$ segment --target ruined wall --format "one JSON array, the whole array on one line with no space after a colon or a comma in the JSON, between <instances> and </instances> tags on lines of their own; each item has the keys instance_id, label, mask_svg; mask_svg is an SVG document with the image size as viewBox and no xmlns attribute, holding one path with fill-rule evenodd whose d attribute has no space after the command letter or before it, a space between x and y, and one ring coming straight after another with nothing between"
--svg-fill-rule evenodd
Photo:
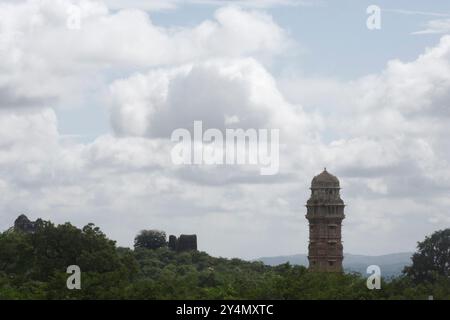
<instances>
[{"instance_id":1,"label":"ruined wall","mask_svg":"<svg viewBox=\"0 0 450 320\"><path fill-rule=\"evenodd\" d=\"M179 252L197 250L197 237L194 233L194 235L180 235L179 239L176 236L172 235L169 236L169 242L168 244L169 248L175 251Z\"/></svg>"},{"instance_id":2,"label":"ruined wall","mask_svg":"<svg viewBox=\"0 0 450 320\"><path fill-rule=\"evenodd\" d=\"M29 220L26 215L22 214L15 220L14 225L14 230L23 232L28 233L34 233L37 227L38 222L43 220L39 219L35 222Z\"/></svg>"}]
</instances>

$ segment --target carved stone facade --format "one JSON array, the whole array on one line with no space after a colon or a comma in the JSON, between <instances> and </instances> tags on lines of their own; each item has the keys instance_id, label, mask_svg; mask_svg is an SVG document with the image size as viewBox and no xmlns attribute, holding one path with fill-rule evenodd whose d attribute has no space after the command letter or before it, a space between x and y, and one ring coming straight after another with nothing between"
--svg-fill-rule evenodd
<instances>
[{"instance_id":1,"label":"carved stone facade","mask_svg":"<svg viewBox=\"0 0 450 320\"><path fill-rule=\"evenodd\" d=\"M306 205L307 209L306 217L309 222L309 243L308 252L309 267L310 271L342 272L343 251L343 247L341 239L341 229L342 221L345 217L344 212L344 203L340 196L340 185L339 180L325 169L322 173L314 177L311 184L311 196Z\"/></svg>"}]
</instances>

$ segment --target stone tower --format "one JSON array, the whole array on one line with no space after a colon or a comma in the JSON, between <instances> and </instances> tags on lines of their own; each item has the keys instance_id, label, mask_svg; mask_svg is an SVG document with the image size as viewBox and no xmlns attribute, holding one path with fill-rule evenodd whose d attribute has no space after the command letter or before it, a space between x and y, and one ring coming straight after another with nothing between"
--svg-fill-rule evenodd
<instances>
[{"instance_id":1,"label":"stone tower","mask_svg":"<svg viewBox=\"0 0 450 320\"><path fill-rule=\"evenodd\" d=\"M344 212L344 203L340 196L340 185L339 180L324 169L324 171L312 179L311 188L311 196L306 205L307 209L306 217L309 222L309 245L308 250L309 270L314 271L337 272L342 272L343 251L343 247L341 239L341 225L342 221L345 217Z\"/></svg>"}]
</instances>

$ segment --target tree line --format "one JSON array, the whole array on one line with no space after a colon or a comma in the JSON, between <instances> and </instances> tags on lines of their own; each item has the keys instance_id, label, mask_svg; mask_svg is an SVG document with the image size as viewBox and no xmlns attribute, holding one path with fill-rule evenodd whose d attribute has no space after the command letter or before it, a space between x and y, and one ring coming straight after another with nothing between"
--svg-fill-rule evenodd
<instances>
[{"instance_id":1,"label":"tree line","mask_svg":"<svg viewBox=\"0 0 450 320\"><path fill-rule=\"evenodd\" d=\"M356 273L317 273L308 271L306 267L287 264L268 266L260 262L251 262L238 259L217 258L200 251L177 252L168 248L165 232L156 230L143 230L136 236L134 248L117 247L116 242L110 239L95 225L89 224L80 229L69 223L58 225L40 219L31 232L11 228L0 234L0 299L428 299L429 295L436 299L450 299L449 263L450 259L450 229L437 231L419 243L410 265L405 268L401 276L382 282L381 290L369 290L366 286L366 278ZM82 272L80 290L69 290L66 285L67 276L66 269L69 265L78 265Z\"/></svg>"}]
</instances>

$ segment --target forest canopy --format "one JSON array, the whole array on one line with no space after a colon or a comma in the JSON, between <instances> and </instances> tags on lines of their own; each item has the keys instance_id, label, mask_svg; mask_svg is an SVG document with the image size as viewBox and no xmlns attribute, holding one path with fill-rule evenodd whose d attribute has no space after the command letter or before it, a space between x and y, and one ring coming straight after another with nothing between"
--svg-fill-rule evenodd
<instances>
[{"instance_id":1,"label":"forest canopy","mask_svg":"<svg viewBox=\"0 0 450 320\"><path fill-rule=\"evenodd\" d=\"M272 267L259 262L251 262L238 259L217 258L200 251L177 252L168 248L164 232L142 232L138 234L135 249L117 247L115 241L111 240L95 225L89 224L80 229L69 223L55 225L48 221L38 220L32 225L16 226L0 234L0 299L428 299L429 295L436 299L450 299L449 262L449 245L450 229L438 231L418 244L418 251L413 257L411 266L406 267L402 276L382 281L381 290L369 290L366 285L366 277L355 273L315 273L302 266L291 265L287 263ZM81 290L69 290L65 284L70 274L66 273L68 265L78 265L81 270Z\"/></svg>"}]
</instances>

